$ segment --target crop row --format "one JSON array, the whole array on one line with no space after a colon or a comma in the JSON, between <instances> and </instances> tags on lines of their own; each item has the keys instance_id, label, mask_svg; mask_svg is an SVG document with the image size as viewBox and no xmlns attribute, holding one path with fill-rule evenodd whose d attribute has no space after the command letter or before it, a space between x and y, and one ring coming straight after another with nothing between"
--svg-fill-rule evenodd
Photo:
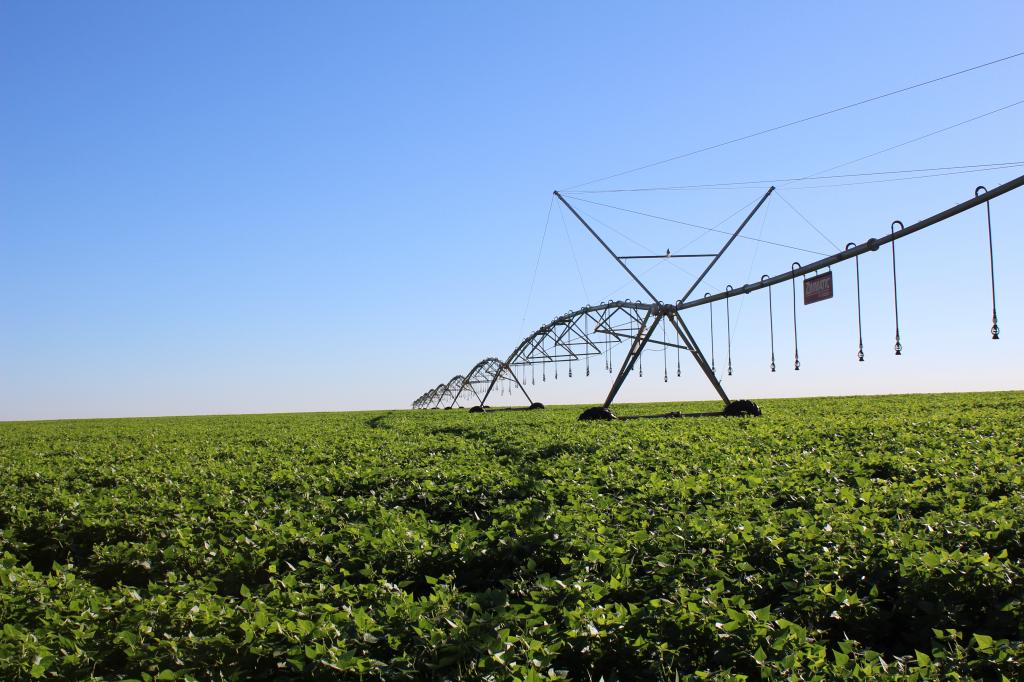
<instances>
[{"instance_id":1,"label":"crop row","mask_svg":"<svg viewBox=\"0 0 1024 682\"><path fill-rule=\"evenodd\" d=\"M767 401L764 417L578 423L575 409L510 413L396 412L0 424L0 676L123 679L439 678L448 679L629 679L846 676L863 678L1024 677L1024 495L1021 490L1024 394L999 394Z\"/></svg>"}]
</instances>

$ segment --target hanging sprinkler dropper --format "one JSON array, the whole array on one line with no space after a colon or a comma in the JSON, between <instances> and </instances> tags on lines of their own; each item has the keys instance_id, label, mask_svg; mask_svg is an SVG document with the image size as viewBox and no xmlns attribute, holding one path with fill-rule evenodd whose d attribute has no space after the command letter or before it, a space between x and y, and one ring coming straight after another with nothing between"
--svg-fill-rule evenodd
<instances>
[{"instance_id":1,"label":"hanging sprinkler dropper","mask_svg":"<svg viewBox=\"0 0 1024 682\"><path fill-rule=\"evenodd\" d=\"M992 232L990 204L987 200L985 203L987 220L988 236L990 259L990 272L992 299L992 321L991 334L993 340L998 340L1000 331L996 309L996 295L994 273L994 253ZM978 186L975 191L975 197L980 196L989 192L984 186Z\"/></svg>"},{"instance_id":2,"label":"hanging sprinkler dropper","mask_svg":"<svg viewBox=\"0 0 1024 682\"><path fill-rule=\"evenodd\" d=\"M770 359L770 369L773 374L776 370L776 366L774 352L774 340L773 317L773 310L771 286L768 286L769 310L770 336L770 348L771 352ZM769 276L767 275L763 275L760 281L764 282Z\"/></svg>"},{"instance_id":3,"label":"hanging sprinkler dropper","mask_svg":"<svg viewBox=\"0 0 1024 682\"><path fill-rule=\"evenodd\" d=\"M902 355L902 348L899 325L898 298L895 249L895 240L890 242L892 257L893 285L894 297L895 327L895 340L894 349L896 357ZM896 220L891 223L891 234L895 234L896 225L899 225L900 231L904 229L903 222Z\"/></svg>"},{"instance_id":4,"label":"hanging sprinkler dropper","mask_svg":"<svg viewBox=\"0 0 1024 682\"><path fill-rule=\"evenodd\" d=\"M792 287L793 317L794 341L794 370L799 372L800 366L798 347L797 316L795 285L795 277L791 279ZM798 262L794 262L791 267L791 270L795 270L801 267Z\"/></svg>"}]
</instances>

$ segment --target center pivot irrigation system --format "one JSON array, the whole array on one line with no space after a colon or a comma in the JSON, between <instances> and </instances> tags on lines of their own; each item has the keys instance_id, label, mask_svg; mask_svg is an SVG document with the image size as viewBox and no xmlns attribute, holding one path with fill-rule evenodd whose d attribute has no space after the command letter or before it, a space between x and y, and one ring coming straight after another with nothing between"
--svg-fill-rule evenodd
<instances>
[{"instance_id":1,"label":"center pivot irrigation system","mask_svg":"<svg viewBox=\"0 0 1024 682\"><path fill-rule=\"evenodd\" d=\"M728 309L730 299L768 288L769 312L773 316L771 287L791 281L794 316L794 370L800 369L796 321L796 278L803 278L805 304L832 297L832 265L854 259L857 283L858 333L858 360L864 360L860 320L860 256L890 245L893 267L893 299L896 324L894 354L901 355L895 241L984 204L986 209L992 290L992 339L999 339L996 299L990 201L1024 185L1024 174L991 190L979 186L972 198L911 225L894 220L888 233L860 244L850 243L843 250L806 265L794 263L789 271L738 286L728 286L723 292L690 299L696 290L776 188L770 187L717 252L652 256L619 256L558 191L553 193L649 297L651 301L616 300L588 306L561 315L526 337L503 361L492 356L476 364L466 375L459 375L425 393L412 403L414 408L454 408L472 402L471 412L487 411L486 403L493 390L521 391L530 407L505 409L540 409L544 405L533 401L525 387L535 385L538 373L543 382L551 370L557 380L560 365L567 365L567 375L572 378L574 363L589 376L592 358L603 357L604 370L615 375L603 405L585 410L580 416L581 420L616 420L609 407L626 379L636 367L643 376L642 353L647 346L662 347L664 380L668 382L670 349L676 350L676 375L681 377L681 354L689 353L724 403L722 411L716 412L649 415L655 417L760 415L760 410L751 400L730 400L716 374L713 340L713 307L710 311L712 330L712 351L710 364L683 318L684 312L724 300ZM683 296L674 303L662 303L626 263L635 258L680 258L711 259ZM613 352L624 342L627 346L616 373ZM771 322L771 370L775 371L774 326ZM727 373L732 375L731 348L731 329L727 329L730 339L727 361Z\"/></svg>"}]
</instances>

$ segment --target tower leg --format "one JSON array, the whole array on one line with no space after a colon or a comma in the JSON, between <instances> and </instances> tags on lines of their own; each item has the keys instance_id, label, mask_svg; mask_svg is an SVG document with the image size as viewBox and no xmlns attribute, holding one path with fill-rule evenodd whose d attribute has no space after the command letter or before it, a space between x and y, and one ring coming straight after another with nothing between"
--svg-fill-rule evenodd
<instances>
[{"instance_id":1,"label":"tower leg","mask_svg":"<svg viewBox=\"0 0 1024 682\"><path fill-rule=\"evenodd\" d=\"M612 420L616 418L609 408L616 395L630 372L657 326L664 316L660 314L655 316L654 322L647 326L652 316L652 312L648 311L640 326L637 334L634 338L608 395L602 406L589 408L582 413L579 418L581 421L600 420Z\"/></svg>"},{"instance_id":2,"label":"tower leg","mask_svg":"<svg viewBox=\"0 0 1024 682\"><path fill-rule=\"evenodd\" d=\"M730 405L730 401L722 385L714 374L691 334L678 314L673 313L668 316L670 321L676 330L686 342L694 358L707 378L721 398L726 406Z\"/></svg>"},{"instance_id":3,"label":"tower leg","mask_svg":"<svg viewBox=\"0 0 1024 682\"><path fill-rule=\"evenodd\" d=\"M658 315L649 327L647 325L653 313L648 311L620 368L619 372L603 405L605 409L609 408L611 403L627 377L658 324L664 316Z\"/></svg>"},{"instance_id":4,"label":"tower leg","mask_svg":"<svg viewBox=\"0 0 1024 682\"><path fill-rule=\"evenodd\" d=\"M504 368L512 377L516 384L523 393L526 399L527 403L533 405L533 402L530 397L525 388L519 380L514 371L510 367Z\"/></svg>"},{"instance_id":5,"label":"tower leg","mask_svg":"<svg viewBox=\"0 0 1024 682\"><path fill-rule=\"evenodd\" d=\"M514 371L506 364L502 364L501 368L496 372L483 397L480 401L481 408L485 403L497 382L501 378L502 372L506 372L512 377L516 384L523 393L528 403L534 405L528 393L516 376Z\"/></svg>"}]
</instances>

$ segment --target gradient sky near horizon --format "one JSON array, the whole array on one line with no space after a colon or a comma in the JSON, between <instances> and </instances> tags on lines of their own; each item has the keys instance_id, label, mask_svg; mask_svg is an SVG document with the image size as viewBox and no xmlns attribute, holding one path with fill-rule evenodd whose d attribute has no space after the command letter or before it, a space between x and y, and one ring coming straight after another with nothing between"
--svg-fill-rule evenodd
<instances>
[{"instance_id":1,"label":"gradient sky near horizon","mask_svg":"<svg viewBox=\"0 0 1024 682\"><path fill-rule=\"evenodd\" d=\"M624 208L706 225L718 223L762 194L767 181L742 188L581 194L587 191L766 180L780 187L748 233L821 253L886 233L895 218L908 224L1024 173L1022 166L893 182L836 179L819 188L786 180L842 165L833 175L1024 161L1024 105L1014 106L915 142L902 143L1024 99L1024 57L712 151L582 186L576 185L1022 51L1024 7L1020 2L808 3L512 3L34 2L9 0L0 5L0 420L398 408L487 355L506 356L524 335L560 313L611 297L641 297L583 229L551 202L552 189L575 187L575 201L620 251L702 248L716 249L725 238L618 210ZM991 309L984 211L972 211L897 243L903 357L893 357L892 264L887 250L861 258L866 363L858 363L852 262L835 267L836 298L797 310L802 370L794 373L790 289L774 288L776 374L768 372L768 302L764 292L737 299L730 310L733 374L724 384L734 398L1024 388L1024 271L1024 189L992 202L1001 340L989 340ZM747 240L730 251L708 282L710 292L818 257ZM645 377L630 377L620 401L713 399L714 392L684 358L683 380L662 381L662 354L648 353ZM599 403L611 382L606 373L537 383L533 397L544 402ZM675 300L691 283L693 265L657 261L643 277L664 300ZM686 317L707 353L710 343L706 308ZM716 353L725 357L724 307L716 306Z\"/></svg>"}]
</instances>

